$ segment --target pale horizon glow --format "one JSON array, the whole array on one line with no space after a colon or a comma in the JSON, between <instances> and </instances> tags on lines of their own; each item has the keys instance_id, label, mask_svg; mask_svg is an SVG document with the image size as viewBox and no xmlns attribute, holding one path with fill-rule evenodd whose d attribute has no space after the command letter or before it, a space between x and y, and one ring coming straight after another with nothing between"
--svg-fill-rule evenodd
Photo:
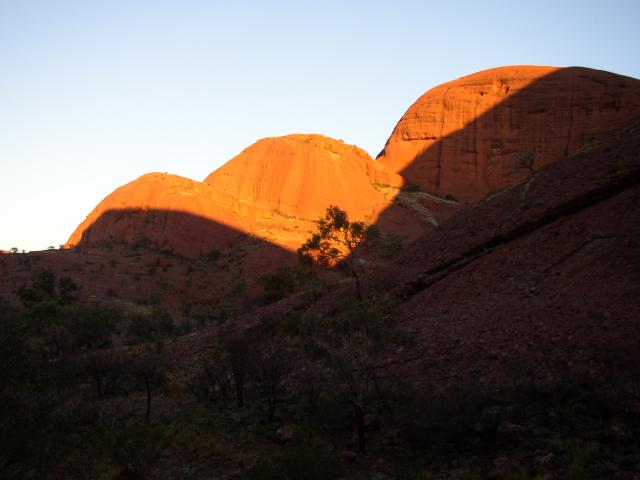
<instances>
[{"instance_id":1,"label":"pale horizon glow","mask_svg":"<svg viewBox=\"0 0 640 480\"><path fill-rule=\"evenodd\" d=\"M358 145L375 158L402 114L420 95L439 84L486 68L521 64L589 67L640 78L640 4L636 0L565 2L543 0L529 3L497 1L478 2L387 1L311 2L307 0L260 2L114 0L105 2L87 0L19 1L0 0L0 219L0 249L41 250L62 244L100 201L118 187L148 172L167 172L199 181L260 138L298 133L317 133Z\"/></svg>"}]
</instances>

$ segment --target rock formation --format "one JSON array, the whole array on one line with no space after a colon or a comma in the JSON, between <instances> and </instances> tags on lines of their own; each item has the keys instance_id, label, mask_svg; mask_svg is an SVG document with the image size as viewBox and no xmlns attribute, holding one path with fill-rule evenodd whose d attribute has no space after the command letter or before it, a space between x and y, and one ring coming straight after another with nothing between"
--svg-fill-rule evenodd
<instances>
[{"instance_id":1,"label":"rock formation","mask_svg":"<svg viewBox=\"0 0 640 480\"><path fill-rule=\"evenodd\" d=\"M407 183L419 186L424 191L444 197L451 196L465 202L473 202L518 180L543 166L590 147L640 119L640 80L601 71L576 67L567 68L527 66L496 68L469 75L436 87L424 94L410 107L397 124L377 160L387 168L402 175Z\"/></svg>"},{"instance_id":2,"label":"rock formation","mask_svg":"<svg viewBox=\"0 0 640 480\"><path fill-rule=\"evenodd\" d=\"M246 227L238 215L220 206L216 201L216 193L208 185L173 175L157 173L149 173L117 189L103 200L96 207L76 229L67 242L67 247L103 245L110 243L123 243L173 251L188 255L198 255L226 247L246 231Z\"/></svg>"},{"instance_id":3,"label":"rock formation","mask_svg":"<svg viewBox=\"0 0 640 480\"><path fill-rule=\"evenodd\" d=\"M67 247L120 243L137 244L192 256L227 247L241 236L249 234L294 252L309 235L314 220L323 215L329 205L334 204L347 211L352 219L375 223L382 211L386 212L381 228L413 238L423 232L423 223L405 209L393 203L395 193L401 188L402 180L398 175L387 172L358 147L319 135L291 135L260 140L208 176L204 183L172 175L154 173L145 175L117 189L100 203L70 237Z\"/></svg>"},{"instance_id":4,"label":"rock formation","mask_svg":"<svg viewBox=\"0 0 640 480\"><path fill-rule=\"evenodd\" d=\"M432 89L414 103L396 126L377 162L360 148L324 136L299 134L261 139L199 182L171 175L149 174L120 188L104 199L71 236L67 245L100 245L108 242L138 244L192 256L227 247L246 234L293 252L308 237L314 222L332 203L347 211L352 219L378 223L382 230L403 235L412 240L461 209L454 200L471 203L520 180L548 164L594 146L614 135L621 135L626 127L640 120L640 81L606 72L574 67L568 68L521 66L497 68L473 74Z\"/></svg>"},{"instance_id":5,"label":"rock formation","mask_svg":"<svg viewBox=\"0 0 640 480\"><path fill-rule=\"evenodd\" d=\"M253 212L268 213L275 212L283 215L314 219L322 215L328 205L335 204L349 212L354 218L373 221L380 208L388 206L388 202L372 184L402 186L402 178L398 175L387 172L374 162L368 154L359 148L324 136L295 134L282 137L265 138L255 143L207 177L205 183L228 195L227 205L241 214L249 215Z\"/></svg>"}]
</instances>

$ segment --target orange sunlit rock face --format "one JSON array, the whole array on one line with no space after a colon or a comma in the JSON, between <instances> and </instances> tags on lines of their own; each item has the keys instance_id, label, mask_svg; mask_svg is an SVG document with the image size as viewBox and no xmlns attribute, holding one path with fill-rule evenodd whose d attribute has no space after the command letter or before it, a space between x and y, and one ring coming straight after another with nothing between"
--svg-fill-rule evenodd
<instances>
[{"instance_id":1,"label":"orange sunlit rock face","mask_svg":"<svg viewBox=\"0 0 640 480\"><path fill-rule=\"evenodd\" d=\"M216 195L212 188L205 184L174 175L155 173L149 173L117 189L100 203L77 228L67 242L68 246L84 246L117 243L139 244L149 247L170 250L185 254L196 255L227 246L246 228L238 216L216 203Z\"/></svg>"},{"instance_id":2,"label":"orange sunlit rock face","mask_svg":"<svg viewBox=\"0 0 640 480\"><path fill-rule=\"evenodd\" d=\"M512 66L482 71L436 87L424 94L410 107L397 124L378 159L383 166L402 175L407 183L420 186L423 190L442 196L451 195L464 202L473 202L522 178L530 173L524 163L531 162L534 170L593 145L640 118L640 81L608 72L576 67L567 68L528 66Z\"/></svg>"},{"instance_id":3,"label":"orange sunlit rock face","mask_svg":"<svg viewBox=\"0 0 640 480\"><path fill-rule=\"evenodd\" d=\"M358 147L319 135L305 135L298 134L259 140L206 178L204 182L226 195L225 204L241 214L250 215L278 212L283 215L314 219L324 214L327 206L334 204L347 211L355 219L373 221L380 210L388 205L388 201L371 184L375 182L399 187L403 184L400 176L386 171L373 161L369 155Z\"/></svg>"},{"instance_id":4,"label":"orange sunlit rock face","mask_svg":"<svg viewBox=\"0 0 640 480\"><path fill-rule=\"evenodd\" d=\"M395 192L403 184L400 176L386 171L360 148L319 135L290 135L260 140L207 177L204 183L172 175L154 173L146 175L117 189L100 203L70 237L67 246L86 246L119 243L138 244L192 256L226 248L243 235L248 234L289 251L295 251L306 239L315 226L312 222L322 216L329 205L337 205L348 212L352 220L363 220L373 224L385 210L381 227L387 231L404 234L415 239L423 230L422 222L400 207L393 205L393 194L381 193L381 186Z\"/></svg>"}]
</instances>

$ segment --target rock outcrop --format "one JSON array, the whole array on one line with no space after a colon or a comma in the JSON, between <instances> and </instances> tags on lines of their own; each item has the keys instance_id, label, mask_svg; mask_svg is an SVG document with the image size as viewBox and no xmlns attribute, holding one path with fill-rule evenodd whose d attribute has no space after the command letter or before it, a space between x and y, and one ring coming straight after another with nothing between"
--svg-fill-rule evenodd
<instances>
[{"instance_id":1,"label":"rock outcrop","mask_svg":"<svg viewBox=\"0 0 640 480\"><path fill-rule=\"evenodd\" d=\"M352 217L373 222L378 212L390 203L373 185L383 185L402 186L402 177L386 171L373 161L369 155L360 148L320 135L293 134L281 137L266 138L256 142L207 177L204 182L226 195L226 205L243 215L279 213L283 215L314 219L323 214L329 205L334 204L349 212Z\"/></svg>"},{"instance_id":2,"label":"rock outcrop","mask_svg":"<svg viewBox=\"0 0 640 480\"><path fill-rule=\"evenodd\" d=\"M546 165L593 146L640 119L640 80L601 71L576 67L566 68L531 66L512 66L482 71L436 87L424 94L410 107L397 124L378 159L381 164L404 177L407 183L419 186L422 190L442 197L451 196L465 202L472 202L513 183Z\"/></svg>"},{"instance_id":3,"label":"rock outcrop","mask_svg":"<svg viewBox=\"0 0 640 480\"><path fill-rule=\"evenodd\" d=\"M216 203L216 192L208 185L178 176L151 172L117 189L100 202L81 224L76 229L67 242L67 247L80 246L97 246L113 243L124 243L171 251L187 255L198 255L228 246L248 229L239 216Z\"/></svg>"},{"instance_id":4,"label":"rock outcrop","mask_svg":"<svg viewBox=\"0 0 640 480\"><path fill-rule=\"evenodd\" d=\"M291 135L260 140L208 176L203 183L172 175L155 173L145 175L117 189L100 203L70 237L67 246L96 246L111 243L135 244L192 256L226 248L243 236L250 235L293 252L309 237L315 219L323 215L329 205L336 205L348 212L351 218L372 223L385 211L381 226L384 230L414 238L423 232L426 222L394 202L394 197L402 185L402 177L386 171L365 152L357 147L319 135Z\"/></svg>"},{"instance_id":5,"label":"rock outcrop","mask_svg":"<svg viewBox=\"0 0 640 480\"><path fill-rule=\"evenodd\" d=\"M640 303L640 125L610 142L543 167L534 177L460 212L439 228L412 243L389 268L371 274L366 280L363 296L386 306L389 317L413 334L418 347L405 353L407 358L392 360L393 365L403 365L403 379L413 374L412 381L443 385L476 381L501 383L516 374L542 379L584 373L610 375L611 361L619 358L620 365L637 363ZM344 297L353 294L353 286L344 287L312 306L317 313L326 314Z\"/></svg>"}]
</instances>

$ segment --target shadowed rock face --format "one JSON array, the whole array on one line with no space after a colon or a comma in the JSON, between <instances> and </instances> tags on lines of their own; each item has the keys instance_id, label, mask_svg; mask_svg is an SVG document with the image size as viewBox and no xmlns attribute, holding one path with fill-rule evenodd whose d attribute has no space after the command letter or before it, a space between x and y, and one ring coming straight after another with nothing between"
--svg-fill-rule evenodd
<instances>
[{"instance_id":1,"label":"shadowed rock face","mask_svg":"<svg viewBox=\"0 0 640 480\"><path fill-rule=\"evenodd\" d=\"M314 227L313 221L322 216L329 205L334 204L347 211L352 219L375 222L384 210L386 218L380 223L383 229L415 238L423 232L423 222L404 209L393 204L393 193L381 193L381 184L390 192L397 192L403 183L400 176L385 171L361 149L320 135L291 135L284 137L268 138L259 141L209 175L204 183L173 175L154 173L145 175L117 189L103 200L78 227L68 240L67 246L98 246L110 243L136 244L196 257L213 249L222 250L246 235L252 235L271 244L293 251L301 245Z\"/></svg>"},{"instance_id":2,"label":"shadowed rock face","mask_svg":"<svg viewBox=\"0 0 640 480\"><path fill-rule=\"evenodd\" d=\"M139 244L192 256L227 247L240 236L249 234L293 252L308 237L314 222L332 203L347 211L352 219L378 223L382 230L407 236L410 241L457 212L460 205L441 199L450 195L463 202L474 202L521 179L544 166L595 145L640 119L640 81L614 74L577 67L567 68L520 66L493 69L467 76L432 89L412 105L397 125L376 163L360 148L320 135L293 135L261 139L200 182L165 174L148 174L120 188L103 200L69 238L68 245L100 245L108 242ZM405 183L418 186L424 191L400 190Z\"/></svg>"},{"instance_id":3,"label":"shadowed rock face","mask_svg":"<svg viewBox=\"0 0 640 480\"><path fill-rule=\"evenodd\" d=\"M522 178L534 170L594 145L640 118L640 80L601 71L576 67L567 68L528 66L512 66L482 71L436 87L426 93L411 106L399 121L378 158L383 166L402 175L407 183L417 185L427 192L442 196L451 195L465 202L473 202Z\"/></svg>"},{"instance_id":4,"label":"shadowed rock face","mask_svg":"<svg viewBox=\"0 0 640 480\"><path fill-rule=\"evenodd\" d=\"M416 345L388 361L395 374L414 384L424 383L430 388L477 382L498 384L523 378L550 379L574 375L602 375L611 379L611 368L638 364L640 322L640 126L599 146L548 165L527 180L464 209L436 229L414 242L389 266L364 278L362 295L384 308L390 319L414 335ZM317 313L329 314L342 299L354 294L354 285L344 285L309 306Z\"/></svg>"},{"instance_id":5,"label":"shadowed rock face","mask_svg":"<svg viewBox=\"0 0 640 480\"><path fill-rule=\"evenodd\" d=\"M67 246L91 246L113 243L139 244L149 247L169 250L188 255L198 255L227 246L248 230L239 216L216 203L216 192L207 185L174 175L149 173L117 189L103 200L96 207L77 228L67 242Z\"/></svg>"}]
</instances>

